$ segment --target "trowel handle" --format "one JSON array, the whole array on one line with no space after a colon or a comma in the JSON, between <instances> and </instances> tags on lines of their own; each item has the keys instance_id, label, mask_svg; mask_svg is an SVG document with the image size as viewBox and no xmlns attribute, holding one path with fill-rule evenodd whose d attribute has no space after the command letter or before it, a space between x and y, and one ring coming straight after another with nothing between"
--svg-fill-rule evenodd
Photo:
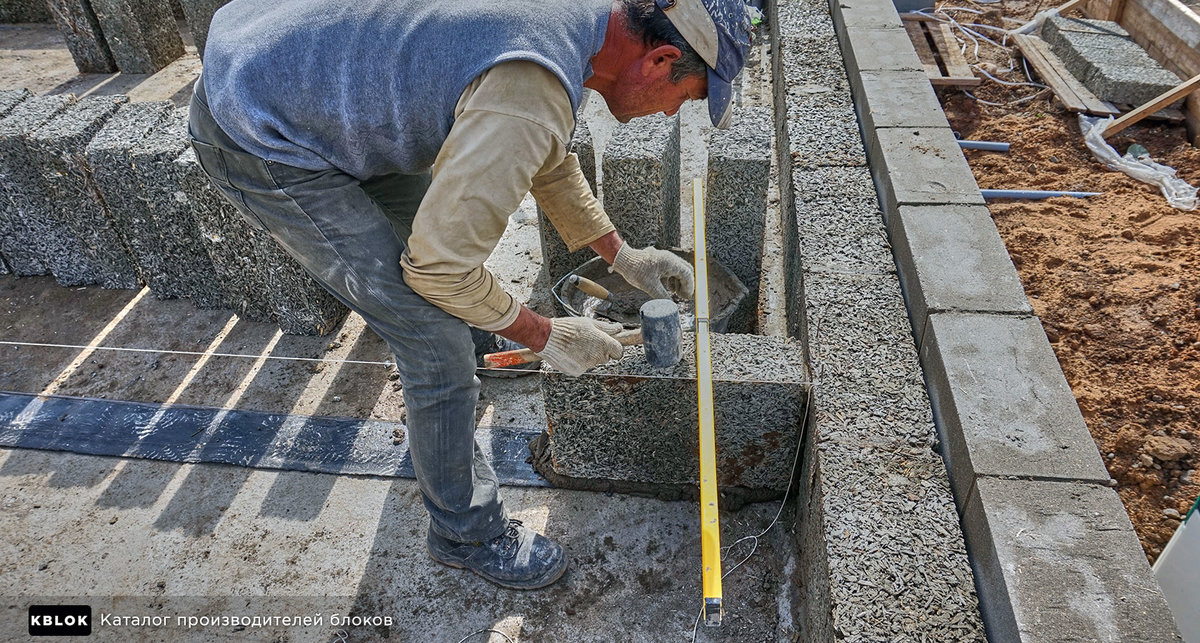
<instances>
[{"instance_id":1,"label":"trowel handle","mask_svg":"<svg viewBox=\"0 0 1200 643\"><path fill-rule=\"evenodd\" d=\"M579 290L590 296L603 300L607 300L611 298L611 294L609 290L594 281L578 275L571 275L569 281Z\"/></svg>"},{"instance_id":2,"label":"trowel handle","mask_svg":"<svg viewBox=\"0 0 1200 643\"><path fill-rule=\"evenodd\" d=\"M532 349L522 349L488 354L484 355L484 365L488 368L501 368L540 361L540 358ZM624 331L613 337L623 346L639 345L643 342L641 329Z\"/></svg>"}]
</instances>

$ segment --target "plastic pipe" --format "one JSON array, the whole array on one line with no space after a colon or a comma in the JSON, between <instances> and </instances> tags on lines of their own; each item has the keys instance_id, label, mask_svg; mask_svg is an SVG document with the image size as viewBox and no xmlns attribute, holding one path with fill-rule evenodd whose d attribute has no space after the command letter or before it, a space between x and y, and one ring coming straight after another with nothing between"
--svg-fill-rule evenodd
<instances>
[{"instance_id":1,"label":"plastic pipe","mask_svg":"<svg viewBox=\"0 0 1200 643\"><path fill-rule=\"evenodd\" d=\"M1086 192L1054 191L1030 190L1007 190L986 189L980 190L985 200L1004 199L1023 199L1040 200L1055 197L1064 197L1085 198L1099 195L1102 193Z\"/></svg>"},{"instance_id":2,"label":"plastic pipe","mask_svg":"<svg viewBox=\"0 0 1200 643\"><path fill-rule=\"evenodd\" d=\"M1010 144L1002 142L959 140L958 143L961 149L969 149L989 151L1002 152L1006 153L1010 151Z\"/></svg>"}]
</instances>

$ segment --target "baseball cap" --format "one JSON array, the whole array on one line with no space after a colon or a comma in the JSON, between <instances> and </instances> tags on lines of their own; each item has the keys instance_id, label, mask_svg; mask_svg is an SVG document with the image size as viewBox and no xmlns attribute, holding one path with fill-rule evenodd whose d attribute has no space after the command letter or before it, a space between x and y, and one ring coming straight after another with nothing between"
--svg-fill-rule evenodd
<instances>
[{"instance_id":1,"label":"baseball cap","mask_svg":"<svg viewBox=\"0 0 1200 643\"><path fill-rule=\"evenodd\" d=\"M758 10L746 5L744 0L654 0L658 6L684 38L708 65L708 101L711 122L718 128L726 128L730 125L732 112L732 83L742 69L751 42L752 18Z\"/></svg>"}]
</instances>

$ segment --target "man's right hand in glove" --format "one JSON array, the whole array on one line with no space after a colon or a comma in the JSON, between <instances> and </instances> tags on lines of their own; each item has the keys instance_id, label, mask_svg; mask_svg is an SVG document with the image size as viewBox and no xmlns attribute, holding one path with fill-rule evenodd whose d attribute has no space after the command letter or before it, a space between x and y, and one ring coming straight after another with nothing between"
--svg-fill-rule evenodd
<instances>
[{"instance_id":1,"label":"man's right hand in glove","mask_svg":"<svg viewBox=\"0 0 1200 643\"><path fill-rule=\"evenodd\" d=\"M542 359L558 370L570 376L578 376L590 369L609 360L621 358L623 346L613 337L624 329L620 324L579 317L551 318L551 330L544 348L537 353Z\"/></svg>"}]
</instances>

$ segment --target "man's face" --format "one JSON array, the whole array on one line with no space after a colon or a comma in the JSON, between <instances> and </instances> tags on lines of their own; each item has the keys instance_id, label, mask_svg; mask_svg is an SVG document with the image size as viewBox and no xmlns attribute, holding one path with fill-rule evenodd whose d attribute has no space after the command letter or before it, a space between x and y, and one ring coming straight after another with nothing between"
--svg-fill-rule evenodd
<instances>
[{"instance_id":1,"label":"man's face","mask_svg":"<svg viewBox=\"0 0 1200 643\"><path fill-rule=\"evenodd\" d=\"M703 100L707 95L707 74L689 75L676 84L670 81L671 63L678 58L678 49L667 45L655 49L631 64L623 71L615 89L604 96L608 108L618 121L625 123L633 118L660 112L668 116L674 115L686 100Z\"/></svg>"}]
</instances>

